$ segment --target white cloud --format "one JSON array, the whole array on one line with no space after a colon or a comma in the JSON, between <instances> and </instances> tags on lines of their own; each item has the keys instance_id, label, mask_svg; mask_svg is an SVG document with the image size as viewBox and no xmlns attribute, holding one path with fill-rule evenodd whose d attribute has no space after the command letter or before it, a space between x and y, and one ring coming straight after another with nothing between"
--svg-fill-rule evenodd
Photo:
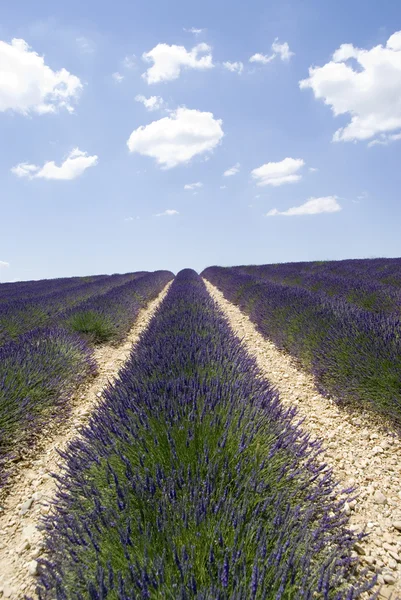
<instances>
[{"instance_id":1,"label":"white cloud","mask_svg":"<svg viewBox=\"0 0 401 600\"><path fill-rule=\"evenodd\" d=\"M333 141L347 141L370 140L378 136L370 145L379 144L386 144L401 138L401 30L390 36L385 46L380 44L368 50L355 47L351 44L342 44L334 53L331 61L321 67L309 67L309 78L299 81L300 89L311 88L316 99L322 99L332 110L334 116L347 115L351 118L346 126L338 129L333 136ZM357 69L352 68L354 64L347 62L351 59L357 62Z\"/></svg>"},{"instance_id":2,"label":"white cloud","mask_svg":"<svg viewBox=\"0 0 401 600\"><path fill-rule=\"evenodd\" d=\"M121 83L124 79L124 75L118 72L116 72L111 75L116 83Z\"/></svg>"},{"instance_id":3,"label":"white cloud","mask_svg":"<svg viewBox=\"0 0 401 600\"><path fill-rule=\"evenodd\" d=\"M201 182L197 182L195 183L189 184L185 184L184 186L184 190L193 190L198 189L204 186L203 185Z\"/></svg>"},{"instance_id":4,"label":"white cloud","mask_svg":"<svg viewBox=\"0 0 401 600\"><path fill-rule=\"evenodd\" d=\"M227 62L223 62L223 67L228 70L232 72L236 72L239 74L241 74L243 70L244 66L242 62L233 62L225 61Z\"/></svg>"},{"instance_id":5,"label":"white cloud","mask_svg":"<svg viewBox=\"0 0 401 600\"><path fill-rule=\"evenodd\" d=\"M188 28L183 28L184 31L187 32L191 33L195 35L199 35L207 30L205 29L199 28L195 28L194 27L187 29Z\"/></svg>"},{"instance_id":6,"label":"white cloud","mask_svg":"<svg viewBox=\"0 0 401 600\"><path fill-rule=\"evenodd\" d=\"M229 177L227 176L232 176L238 173L240 169L240 163L236 163L234 166L226 170L223 174L224 176Z\"/></svg>"},{"instance_id":7,"label":"white cloud","mask_svg":"<svg viewBox=\"0 0 401 600\"><path fill-rule=\"evenodd\" d=\"M313 172L318 172L319 170L318 168L310 167L309 168L309 172L315 173Z\"/></svg>"},{"instance_id":8,"label":"white cloud","mask_svg":"<svg viewBox=\"0 0 401 600\"><path fill-rule=\"evenodd\" d=\"M159 110L163 107L164 103L164 99L159 96L152 96L148 98L142 95L137 95L135 98L136 101L142 103L148 111L154 111Z\"/></svg>"},{"instance_id":9,"label":"white cloud","mask_svg":"<svg viewBox=\"0 0 401 600\"><path fill-rule=\"evenodd\" d=\"M127 69L133 69L136 65L136 56L134 55L129 55L131 56L126 56L123 61L123 67Z\"/></svg>"},{"instance_id":10,"label":"white cloud","mask_svg":"<svg viewBox=\"0 0 401 600\"><path fill-rule=\"evenodd\" d=\"M154 158L165 170L190 161L194 156L212 151L220 142L224 134L222 128L222 120L215 119L212 113L181 107L171 112L169 116L140 127L132 132L127 144L130 151Z\"/></svg>"},{"instance_id":11,"label":"white cloud","mask_svg":"<svg viewBox=\"0 0 401 600\"><path fill-rule=\"evenodd\" d=\"M177 210L173 209L166 209L165 211L161 213L158 213L154 216L158 217L167 216L174 216L179 214L179 212Z\"/></svg>"},{"instance_id":12,"label":"white cloud","mask_svg":"<svg viewBox=\"0 0 401 600\"><path fill-rule=\"evenodd\" d=\"M57 180L72 180L83 174L86 169L96 165L98 161L97 155L90 156L85 152L80 151L78 148L74 148L61 165L57 166L54 161L47 161L42 168L38 166L26 163L21 163L11 169L12 173L19 177L27 177L31 179L39 178Z\"/></svg>"},{"instance_id":13,"label":"white cloud","mask_svg":"<svg viewBox=\"0 0 401 600\"><path fill-rule=\"evenodd\" d=\"M225 189L228 187L226 185L222 185L221 187L220 185L220 189Z\"/></svg>"},{"instance_id":14,"label":"white cloud","mask_svg":"<svg viewBox=\"0 0 401 600\"><path fill-rule=\"evenodd\" d=\"M275 54L280 56L281 60L287 62L290 60L291 56L294 56L294 53L290 51L289 46L287 42L285 42L282 44L278 43L278 38L276 38L272 45L272 49Z\"/></svg>"},{"instance_id":15,"label":"white cloud","mask_svg":"<svg viewBox=\"0 0 401 600\"><path fill-rule=\"evenodd\" d=\"M10 264L8 262L2 261L0 259L0 269L2 269L9 268Z\"/></svg>"},{"instance_id":16,"label":"white cloud","mask_svg":"<svg viewBox=\"0 0 401 600\"><path fill-rule=\"evenodd\" d=\"M340 211L343 208L338 204L336 196L327 196L329 197L313 198L313 197L303 204L299 206L290 208L287 210L282 212L275 209L270 210L265 216L288 216L311 215L326 213L332 213Z\"/></svg>"},{"instance_id":17,"label":"white cloud","mask_svg":"<svg viewBox=\"0 0 401 600\"><path fill-rule=\"evenodd\" d=\"M278 43L278 38L276 38L271 47L274 54L269 55L265 55L260 53L257 53L250 57L249 62L259 63L263 64L267 64L272 61L278 56L279 56L282 61L288 62L294 53L290 51L287 41L282 44Z\"/></svg>"},{"instance_id":18,"label":"white cloud","mask_svg":"<svg viewBox=\"0 0 401 600\"><path fill-rule=\"evenodd\" d=\"M256 169L252 170L251 175L253 179L255 179L258 186L267 186L265 185L279 186L288 183L293 183L299 181L303 177L299 173L300 170L305 164L303 159L287 158L279 162L269 162Z\"/></svg>"},{"instance_id":19,"label":"white cloud","mask_svg":"<svg viewBox=\"0 0 401 600\"><path fill-rule=\"evenodd\" d=\"M127 222L131 222L135 220L139 220L140 218L139 216L133 217L132 216L124 218L124 221Z\"/></svg>"},{"instance_id":20,"label":"white cloud","mask_svg":"<svg viewBox=\"0 0 401 600\"><path fill-rule=\"evenodd\" d=\"M77 99L83 86L79 78L63 68L58 71L54 71L45 64L43 57L32 51L27 43L21 39L13 39L10 44L0 40L0 112L10 110L26 115L33 113L42 114L55 112L59 109L65 109L69 112L73 112L73 104Z\"/></svg>"},{"instance_id":21,"label":"white cloud","mask_svg":"<svg viewBox=\"0 0 401 600\"><path fill-rule=\"evenodd\" d=\"M270 56L261 54L262 53L256 53L250 57L249 62L252 62L266 64L270 62L274 59L276 55L274 54Z\"/></svg>"},{"instance_id":22,"label":"white cloud","mask_svg":"<svg viewBox=\"0 0 401 600\"><path fill-rule=\"evenodd\" d=\"M145 61L155 63L141 76L150 84L177 79L180 75L182 68L203 70L208 69L213 67L211 49L209 45L202 43L195 46L188 52L184 46L171 45L160 43L150 51L141 55Z\"/></svg>"}]
</instances>

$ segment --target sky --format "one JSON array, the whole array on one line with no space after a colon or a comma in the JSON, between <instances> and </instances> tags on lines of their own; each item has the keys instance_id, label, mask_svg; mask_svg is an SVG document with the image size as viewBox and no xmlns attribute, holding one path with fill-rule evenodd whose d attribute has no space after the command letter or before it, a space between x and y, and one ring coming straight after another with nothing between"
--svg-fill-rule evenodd
<instances>
[{"instance_id":1,"label":"sky","mask_svg":"<svg viewBox=\"0 0 401 600\"><path fill-rule=\"evenodd\" d=\"M76 0L67 2L16 0L3 5L0 24L0 282L143 270L195 268L198 272L210 265L262 264L295 261L401 256L401 100L401 4L392 0L336 0L274 0L189 2Z\"/></svg>"}]
</instances>

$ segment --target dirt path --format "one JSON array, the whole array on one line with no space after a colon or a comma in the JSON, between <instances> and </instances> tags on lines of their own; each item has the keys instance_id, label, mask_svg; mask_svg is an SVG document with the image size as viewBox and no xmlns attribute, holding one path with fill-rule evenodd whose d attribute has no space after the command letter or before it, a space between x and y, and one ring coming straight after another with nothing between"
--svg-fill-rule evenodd
<instances>
[{"instance_id":1,"label":"dirt path","mask_svg":"<svg viewBox=\"0 0 401 600\"><path fill-rule=\"evenodd\" d=\"M73 405L71 417L54 431L49 423L49 429L43 430L43 441L35 456L20 463L13 477L11 490L3 504L0 514L0 596L14 600L22 600L25 594L35 596L37 559L40 555L43 547L42 534L37 529L41 516L49 511L48 501L52 498L56 485L50 473L58 470L57 464L61 461L55 449L64 449L69 441L78 434L78 428L86 424L101 395L103 388L118 375L120 369L130 354L133 344L137 343L140 334L148 325L151 318L170 287L170 282L157 298L150 303L147 308L141 310L137 320L123 344L118 347L104 346L95 350L95 359L98 365L99 374L85 386L80 387L76 396L72 401Z\"/></svg>"},{"instance_id":2,"label":"dirt path","mask_svg":"<svg viewBox=\"0 0 401 600\"><path fill-rule=\"evenodd\" d=\"M362 560L370 570L380 572L379 580L382 585L379 598L401 599L401 439L385 430L379 419L361 410L341 409L331 401L319 395L314 385L312 376L299 370L292 359L278 350L272 343L262 337L248 317L235 306L226 300L219 290L205 280L208 291L217 302L227 317L234 331L243 342L247 349L256 359L260 369L277 389L284 404L297 407L300 418L304 419L302 427L315 437L323 440L325 447L324 461L332 468L336 480L344 484L344 488L356 485L359 499L345 506L346 513L350 515L350 525L358 531L365 530L371 535L357 548Z\"/></svg>"}]
</instances>

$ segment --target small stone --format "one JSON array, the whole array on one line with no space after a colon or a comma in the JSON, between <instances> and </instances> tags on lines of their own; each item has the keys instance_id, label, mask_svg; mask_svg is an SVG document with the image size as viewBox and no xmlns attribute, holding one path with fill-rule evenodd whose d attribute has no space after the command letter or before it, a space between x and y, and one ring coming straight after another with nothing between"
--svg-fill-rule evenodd
<instances>
[{"instance_id":1,"label":"small stone","mask_svg":"<svg viewBox=\"0 0 401 600\"><path fill-rule=\"evenodd\" d=\"M102 396L102 392L99 392L95 395L99 398Z\"/></svg>"},{"instance_id":2,"label":"small stone","mask_svg":"<svg viewBox=\"0 0 401 600\"><path fill-rule=\"evenodd\" d=\"M401 558L397 553L390 549L389 554L395 561L400 562L401 562Z\"/></svg>"},{"instance_id":3,"label":"small stone","mask_svg":"<svg viewBox=\"0 0 401 600\"><path fill-rule=\"evenodd\" d=\"M351 508L349 503L347 502L346 501L343 508L343 512L344 512L346 516L350 516L351 512Z\"/></svg>"},{"instance_id":4,"label":"small stone","mask_svg":"<svg viewBox=\"0 0 401 600\"><path fill-rule=\"evenodd\" d=\"M38 574L38 563L36 560L32 560L28 565L28 570L31 575L33 575L33 576Z\"/></svg>"},{"instance_id":5,"label":"small stone","mask_svg":"<svg viewBox=\"0 0 401 600\"><path fill-rule=\"evenodd\" d=\"M383 576L383 578L384 582L390 585L393 585L396 581L396 579L392 574L388 573L384 573Z\"/></svg>"},{"instance_id":6,"label":"small stone","mask_svg":"<svg viewBox=\"0 0 401 600\"><path fill-rule=\"evenodd\" d=\"M378 454L380 454L384 452L383 448L380 446L374 446L371 453L373 457L374 456Z\"/></svg>"},{"instance_id":7,"label":"small stone","mask_svg":"<svg viewBox=\"0 0 401 600\"><path fill-rule=\"evenodd\" d=\"M354 550L360 555L366 555L366 552L364 548L361 544L357 542L357 543L354 544Z\"/></svg>"},{"instance_id":8,"label":"small stone","mask_svg":"<svg viewBox=\"0 0 401 600\"><path fill-rule=\"evenodd\" d=\"M394 521L392 524L395 529L399 531L401 531L401 521Z\"/></svg>"},{"instance_id":9,"label":"small stone","mask_svg":"<svg viewBox=\"0 0 401 600\"><path fill-rule=\"evenodd\" d=\"M37 534L38 533L36 527L32 524L28 524L22 531L22 538L26 540L31 541Z\"/></svg>"},{"instance_id":10,"label":"small stone","mask_svg":"<svg viewBox=\"0 0 401 600\"><path fill-rule=\"evenodd\" d=\"M20 511L19 511L21 515L22 515L26 514L31 507L35 499L31 498L27 500L21 505Z\"/></svg>"},{"instance_id":11,"label":"small stone","mask_svg":"<svg viewBox=\"0 0 401 600\"><path fill-rule=\"evenodd\" d=\"M386 498L382 493L380 490L376 490L373 495L373 497L376 503L379 504L385 504L386 502Z\"/></svg>"},{"instance_id":12,"label":"small stone","mask_svg":"<svg viewBox=\"0 0 401 600\"><path fill-rule=\"evenodd\" d=\"M32 495L32 499L35 501L36 501L40 500L42 496L42 492L38 491L37 491Z\"/></svg>"},{"instance_id":13,"label":"small stone","mask_svg":"<svg viewBox=\"0 0 401 600\"><path fill-rule=\"evenodd\" d=\"M5 598L9 598L14 596L14 590L10 585L6 584L3 587L3 595Z\"/></svg>"}]
</instances>

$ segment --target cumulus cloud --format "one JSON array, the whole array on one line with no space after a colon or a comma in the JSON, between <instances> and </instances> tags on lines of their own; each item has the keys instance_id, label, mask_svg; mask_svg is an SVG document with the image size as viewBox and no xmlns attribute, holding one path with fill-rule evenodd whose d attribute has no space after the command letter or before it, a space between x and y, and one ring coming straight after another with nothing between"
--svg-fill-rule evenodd
<instances>
[{"instance_id":1,"label":"cumulus cloud","mask_svg":"<svg viewBox=\"0 0 401 600\"><path fill-rule=\"evenodd\" d=\"M184 190L193 190L198 189L204 186L203 185L201 182L197 182L195 183L189 184L185 184L184 186Z\"/></svg>"},{"instance_id":2,"label":"cumulus cloud","mask_svg":"<svg viewBox=\"0 0 401 600\"><path fill-rule=\"evenodd\" d=\"M177 210L173 209L166 209L165 211L161 213L158 213L154 216L158 217L167 216L174 216L179 214L179 212Z\"/></svg>"},{"instance_id":3,"label":"cumulus cloud","mask_svg":"<svg viewBox=\"0 0 401 600\"><path fill-rule=\"evenodd\" d=\"M2 269L9 268L10 264L8 262L2 261L0 259L0 269Z\"/></svg>"},{"instance_id":4,"label":"cumulus cloud","mask_svg":"<svg viewBox=\"0 0 401 600\"><path fill-rule=\"evenodd\" d=\"M331 109L334 115L349 115L350 121L346 126L338 129L333 136L333 141L349 141L372 140L371 144L386 144L401 138L401 30L389 37L385 46L380 44L370 49L361 49L350 44L342 44L334 53L330 62L321 67L309 67L309 78L299 81L300 89L311 89L316 99L322 99Z\"/></svg>"},{"instance_id":5,"label":"cumulus cloud","mask_svg":"<svg viewBox=\"0 0 401 600\"><path fill-rule=\"evenodd\" d=\"M275 54L275 55L279 55L280 59L283 61L287 62L290 60L291 56L294 56L294 52L290 52L289 46L287 42L282 43L281 45L278 41L278 38L276 38L272 45L272 49Z\"/></svg>"},{"instance_id":6,"label":"cumulus cloud","mask_svg":"<svg viewBox=\"0 0 401 600\"><path fill-rule=\"evenodd\" d=\"M250 57L249 62L259 63L263 64L267 64L272 61L278 56L283 62L288 62L295 53L290 51L289 46L287 42L280 44L277 37L272 44L271 48L273 52L271 55L266 55L259 53L254 54Z\"/></svg>"},{"instance_id":7,"label":"cumulus cloud","mask_svg":"<svg viewBox=\"0 0 401 600\"><path fill-rule=\"evenodd\" d=\"M269 162L251 171L251 176L256 182L258 186L267 186L265 185L279 186L288 183L294 183L300 180L302 176L299 172L305 164L303 159L286 158L279 162Z\"/></svg>"},{"instance_id":8,"label":"cumulus cloud","mask_svg":"<svg viewBox=\"0 0 401 600\"><path fill-rule=\"evenodd\" d=\"M87 168L94 166L98 163L98 155L89 156L86 152L81 152L78 148L74 148L61 165L57 166L54 161L48 161L41 167L27 163L21 163L11 169L12 173L19 177L26 177L30 179L41 178L55 180L72 180L82 175Z\"/></svg>"},{"instance_id":9,"label":"cumulus cloud","mask_svg":"<svg viewBox=\"0 0 401 600\"><path fill-rule=\"evenodd\" d=\"M222 128L222 120L215 119L212 113L181 107L171 112L169 116L140 127L132 132L127 144L130 151L154 158L165 170L184 163L188 163L195 155L211 152L220 142L224 134Z\"/></svg>"},{"instance_id":10,"label":"cumulus cloud","mask_svg":"<svg viewBox=\"0 0 401 600\"><path fill-rule=\"evenodd\" d=\"M264 64L266 64L270 62L274 59L276 55L275 54L268 56L270 55L264 55L260 53L256 53L250 57L249 62L259 63Z\"/></svg>"},{"instance_id":11,"label":"cumulus cloud","mask_svg":"<svg viewBox=\"0 0 401 600\"><path fill-rule=\"evenodd\" d=\"M124 79L124 75L118 72L116 72L111 75L116 83L121 83Z\"/></svg>"},{"instance_id":12,"label":"cumulus cloud","mask_svg":"<svg viewBox=\"0 0 401 600\"><path fill-rule=\"evenodd\" d=\"M180 76L181 69L194 69L203 70L213 68L211 49L209 45L202 43L195 46L188 52L184 46L171 45L160 43L150 51L142 55L143 60L154 63L142 76L146 80L148 84L152 84L164 81L170 81L176 79Z\"/></svg>"},{"instance_id":13,"label":"cumulus cloud","mask_svg":"<svg viewBox=\"0 0 401 600\"><path fill-rule=\"evenodd\" d=\"M152 96L148 98L142 95L137 95L135 98L136 101L142 103L148 111L154 111L159 110L163 107L164 103L164 99L159 96Z\"/></svg>"},{"instance_id":14,"label":"cumulus cloud","mask_svg":"<svg viewBox=\"0 0 401 600\"><path fill-rule=\"evenodd\" d=\"M230 176L232 176L238 173L240 169L240 163L236 163L234 166L224 171L223 175L227 177Z\"/></svg>"},{"instance_id":15,"label":"cumulus cloud","mask_svg":"<svg viewBox=\"0 0 401 600\"><path fill-rule=\"evenodd\" d=\"M319 170L318 168L310 167L309 168L309 172L315 173L313 172L318 172Z\"/></svg>"},{"instance_id":16,"label":"cumulus cloud","mask_svg":"<svg viewBox=\"0 0 401 600\"><path fill-rule=\"evenodd\" d=\"M73 104L78 98L79 94L83 87L80 79L63 68L58 71L54 71L44 63L44 58L31 50L29 45L23 39L13 39L10 44L0 40L0 112L10 110L26 115L33 113L40 114L53 113L65 108L68 112L73 112Z\"/></svg>"},{"instance_id":17,"label":"cumulus cloud","mask_svg":"<svg viewBox=\"0 0 401 600\"><path fill-rule=\"evenodd\" d=\"M227 62L223 62L223 67L228 70L232 72L236 72L239 74L241 74L243 70L244 66L242 62L233 62L225 61Z\"/></svg>"},{"instance_id":18,"label":"cumulus cloud","mask_svg":"<svg viewBox=\"0 0 401 600\"><path fill-rule=\"evenodd\" d=\"M343 208L338 204L336 196L329 196L327 197L313 198L313 197L303 204L299 206L290 208L285 211L279 211L276 209L271 210L265 215L270 217L275 216L289 216L312 215L324 213L332 213L340 211Z\"/></svg>"}]
</instances>

